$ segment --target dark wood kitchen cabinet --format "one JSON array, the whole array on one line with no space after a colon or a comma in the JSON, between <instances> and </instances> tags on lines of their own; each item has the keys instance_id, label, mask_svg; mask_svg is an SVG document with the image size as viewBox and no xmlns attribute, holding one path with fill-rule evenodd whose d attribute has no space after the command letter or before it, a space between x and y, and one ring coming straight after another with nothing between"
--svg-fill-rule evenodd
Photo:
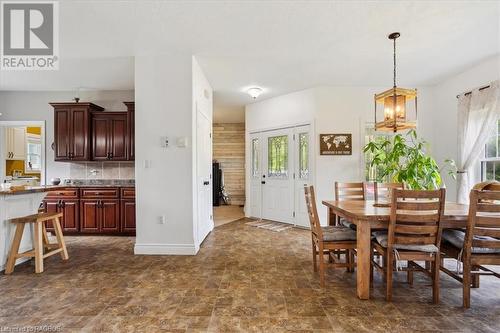
<instances>
[{"instance_id":1,"label":"dark wood kitchen cabinet","mask_svg":"<svg viewBox=\"0 0 500 333\"><path fill-rule=\"evenodd\" d=\"M129 144L128 159L133 161L134 159L135 161L135 102L124 102L127 108L127 115L128 119L127 120L128 128Z\"/></svg>"},{"instance_id":2,"label":"dark wood kitchen cabinet","mask_svg":"<svg viewBox=\"0 0 500 333\"><path fill-rule=\"evenodd\" d=\"M79 222L79 200L71 199L63 199L57 200L51 199L53 200L45 200L44 204L46 212L54 213L57 212L57 213L62 212L63 216L61 219L61 226L64 232L75 233L73 232L78 232L79 228L78 224ZM54 230L51 222L47 222L47 230L52 231Z\"/></svg>"},{"instance_id":3,"label":"dark wood kitchen cabinet","mask_svg":"<svg viewBox=\"0 0 500 333\"><path fill-rule=\"evenodd\" d=\"M118 233L120 230L120 204L119 200L107 199L100 200L96 199L92 199L90 200L81 200L81 217L80 215L81 229L81 233Z\"/></svg>"},{"instance_id":4,"label":"dark wood kitchen cabinet","mask_svg":"<svg viewBox=\"0 0 500 333\"><path fill-rule=\"evenodd\" d=\"M121 231L125 233L135 233L136 227L136 213L135 192L135 188L122 188L121 191Z\"/></svg>"},{"instance_id":5,"label":"dark wood kitchen cabinet","mask_svg":"<svg viewBox=\"0 0 500 333\"><path fill-rule=\"evenodd\" d=\"M135 187L63 187L48 193L43 202L44 207L46 212L62 212L64 216L61 221L64 232L72 234L94 234L135 235ZM51 224L47 223L48 231L53 231Z\"/></svg>"},{"instance_id":6,"label":"dark wood kitchen cabinet","mask_svg":"<svg viewBox=\"0 0 500 333\"><path fill-rule=\"evenodd\" d=\"M120 202L119 198L120 192L118 188L85 188L81 190L81 217L80 215L81 229L81 233L120 233Z\"/></svg>"},{"instance_id":7,"label":"dark wood kitchen cabinet","mask_svg":"<svg viewBox=\"0 0 500 333\"><path fill-rule=\"evenodd\" d=\"M93 112L99 112L105 109L92 103L50 103L54 108L54 142L53 147L56 161L88 161L91 157L91 140L90 136L91 120L91 116Z\"/></svg>"},{"instance_id":8,"label":"dark wood kitchen cabinet","mask_svg":"<svg viewBox=\"0 0 500 333\"><path fill-rule=\"evenodd\" d=\"M48 192L48 193L43 202L44 206L46 212L62 212L63 216L61 219L61 225L64 232L74 233L79 231L79 191L75 188L63 188L58 190ZM52 225L49 221L46 226L49 231L53 231Z\"/></svg>"},{"instance_id":9,"label":"dark wood kitchen cabinet","mask_svg":"<svg viewBox=\"0 0 500 333\"><path fill-rule=\"evenodd\" d=\"M128 116L127 112L107 112L105 113L97 113L92 115L92 160L101 161L123 161L128 160L129 152L129 139Z\"/></svg>"}]
</instances>

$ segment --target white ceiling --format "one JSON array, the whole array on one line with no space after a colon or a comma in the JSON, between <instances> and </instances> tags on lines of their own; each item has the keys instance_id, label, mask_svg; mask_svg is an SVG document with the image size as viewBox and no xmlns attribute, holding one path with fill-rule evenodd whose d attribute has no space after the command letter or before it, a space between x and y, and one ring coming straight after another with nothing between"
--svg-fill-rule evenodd
<instances>
[{"instance_id":1,"label":"white ceiling","mask_svg":"<svg viewBox=\"0 0 500 333\"><path fill-rule=\"evenodd\" d=\"M58 72L0 72L0 90L73 90L79 87L94 89L133 89L133 56L139 54L161 54L176 52L196 55L215 91L216 107L229 108L251 103L252 99L243 92L245 87L257 85L266 89L261 99L318 85L392 85L392 45L387 39L387 33L400 30L402 36L398 41L400 85L410 86L435 84L447 76L457 73L487 58L499 53L499 30L500 4L496 1L237 1L60 1L60 43L61 67Z\"/></svg>"}]
</instances>

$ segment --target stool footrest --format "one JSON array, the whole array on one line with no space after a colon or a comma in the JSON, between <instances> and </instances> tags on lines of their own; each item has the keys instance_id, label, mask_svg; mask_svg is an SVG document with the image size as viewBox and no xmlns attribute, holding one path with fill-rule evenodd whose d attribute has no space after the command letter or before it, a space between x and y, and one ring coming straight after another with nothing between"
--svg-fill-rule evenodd
<instances>
[{"instance_id":1,"label":"stool footrest","mask_svg":"<svg viewBox=\"0 0 500 333\"><path fill-rule=\"evenodd\" d=\"M63 251L63 248L58 248L54 250L48 252L43 255L43 258L46 258L52 255L59 253Z\"/></svg>"}]
</instances>

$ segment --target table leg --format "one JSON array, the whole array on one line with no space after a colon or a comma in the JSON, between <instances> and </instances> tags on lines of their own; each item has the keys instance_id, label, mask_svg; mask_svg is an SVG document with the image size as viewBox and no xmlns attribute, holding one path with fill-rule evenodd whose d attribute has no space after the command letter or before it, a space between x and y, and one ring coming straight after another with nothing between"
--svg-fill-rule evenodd
<instances>
[{"instance_id":1,"label":"table leg","mask_svg":"<svg viewBox=\"0 0 500 333\"><path fill-rule=\"evenodd\" d=\"M357 221L357 290L357 294L358 298L366 300L370 298L370 270L371 250L371 230L370 223L366 221Z\"/></svg>"},{"instance_id":2,"label":"table leg","mask_svg":"<svg viewBox=\"0 0 500 333\"><path fill-rule=\"evenodd\" d=\"M331 208L327 207L327 222L329 226L337 225L336 224L336 216Z\"/></svg>"}]
</instances>

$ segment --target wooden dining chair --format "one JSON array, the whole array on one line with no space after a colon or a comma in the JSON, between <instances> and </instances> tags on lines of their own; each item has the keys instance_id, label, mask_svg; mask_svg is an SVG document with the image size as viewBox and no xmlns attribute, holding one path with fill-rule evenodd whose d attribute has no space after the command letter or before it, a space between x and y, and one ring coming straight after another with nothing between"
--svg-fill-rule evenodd
<instances>
[{"instance_id":1,"label":"wooden dining chair","mask_svg":"<svg viewBox=\"0 0 500 333\"><path fill-rule=\"evenodd\" d=\"M354 271L354 250L356 247L356 232L349 228L342 226L321 226L317 210L314 187L312 186L304 186L305 198L310 222L312 241L312 248L314 272L318 272L318 260L319 264L320 285L324 288L325 282L325 272L326 266L337 268L343 267L350 271ZM345 254L345 261L341 263L340 259L333 256L333 252L337 253L340 251ZM327 254L329 258L328 264L325 261L324 254Z\"/></svg>"},{"instance_id":2,"label":"wooden dining chair","mask_svg":"<svg viewBox=\"0 0 500 333\"><path fill-rule=\"evenodd\" d=\"M463 263L463 270L461 275L460 272L453 272L442 265L440 269L463 284L463 308L470 308L470 287L479 287L479 277L482 275L490 275L500 278L500 274L493 271L483 265L500 265L500 187L497 191L481 190L472 190L470 196L469 215L465 232L461 230L448 229L443 231L443 238L442 251L446 257L455 259Z\"/></svg>"},{"instance_id":3,"label":"wooden dining chair","mask_svg":"<svg viewBox=\"0 0 500 333\"><path fill-rule=\"evenodd\" d=\"M337 182L337 180L334 184L334 188L335 200L340 201L348 200L365 201L365 184L362 182ZM356 230L356 226L352 223L336 215L336 225L343 225L352 229Z\"/></svg>"},{"instance_id":4,"label":"wooden dining chair","mask_svg":"<svg viewBox=\"0 0 500 333\"><path fill-rule=\"evenodd\" d=\"M375 249L383 258L383 266L379 265L372 256L372 278L374 267L385 274L386 288L386 301L392 301L392 286L394 265L398 271L400 261L407 261L407 267L401 269L408 272L408 281L411 285L413 281L413 271L422 271L432 278L434 304L439 302L439 284L440 246L442 229L441 220L444 211L445 195L445 189L428 191L402 190L394 189L391 200L391 213L388 231L379 231L374 233L375 238L372 242L372 254ZM430 262L430 269L421 266L414 261Z\"/></svg>"},{"instance_id":5,"label":"wooden dining chair","mask_svg":"<svg viewBox=\"0 0 500 333\"><path fill-rule=\"evenodd\" d=\"M401 190L404 189L404 184L400 183L388 183L374 182L374 200L377 201L381 201L390 202L391 196L391 192L393 189L397 189Z\"/></svg>"}]
</instances>

